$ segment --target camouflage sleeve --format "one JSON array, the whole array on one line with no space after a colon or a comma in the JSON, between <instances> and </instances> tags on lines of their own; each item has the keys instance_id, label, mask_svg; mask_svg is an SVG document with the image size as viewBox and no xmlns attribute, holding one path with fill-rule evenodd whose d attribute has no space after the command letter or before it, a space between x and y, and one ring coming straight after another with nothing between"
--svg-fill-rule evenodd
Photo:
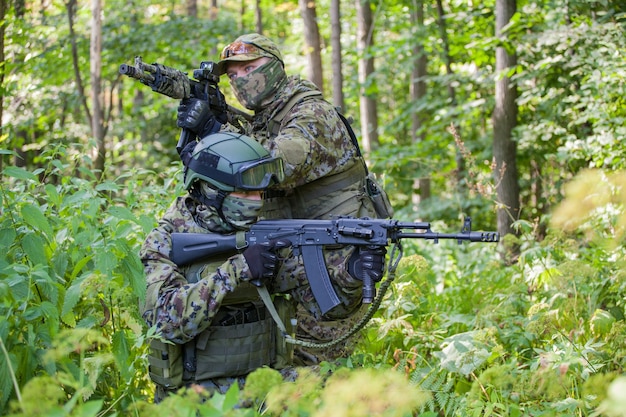
<instances>
[{"instance_id":1,"label":"camouflage sleeve","mask_svg":"<svg viewBox=\"0 0 626 417\"><path fill-rule=\"evenodd\" d=\"M219 268L200 270L197 283L189 283L178 266L169 259L171 244L171 233L185 231L194 232L205 231L196 225L185 206L181 197L167 212L157 227L149 233L140 251L140 257L144 265L147 283L146 301L142 308L142 315L148 326L156 326L157 331L166 339L178 343L183 343L191 339L208 327L220 306L224 297L235 289L241 278L245 278L249 272L248 267L242 255L236 255L228 258Z\"/></svg>"},{"instance_id":2,"label":"camouflage sleeve","mask_svg":"<svg viewBox=\"0 0 626 417\"><path fill-rule=\"evenodd\" d=\"M308 183L325 176L345 171L358 161L356 149L352 144L346 128L331 104L323 100L310 99L297 104L283 121L281 128L277 136L271 139L264 145L273 155L282 157L285 164L285 172L290 183L284 184L289 187L295 187Z\"/></svg>"}]
</instances>

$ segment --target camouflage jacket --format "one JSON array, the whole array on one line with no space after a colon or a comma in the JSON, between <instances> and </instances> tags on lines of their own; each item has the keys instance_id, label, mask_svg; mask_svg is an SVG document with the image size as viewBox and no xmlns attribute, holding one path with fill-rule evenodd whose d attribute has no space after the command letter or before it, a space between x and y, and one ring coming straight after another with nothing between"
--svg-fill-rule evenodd
<instances>
[{"instance_id":1,"label":"camouflage jacket","mask_svg":"<svg viewBox=\"0 0 626 417\"><path fill-rule=\"evenodd\" d=\"M289 216L279 217L310 218L328 218L334 215L375 216L374 211L364 192L365 173L362 160L351 140L347 128L332 105L321 97L308 97L295 104L282 120L277 134L272 132L271 121L285 106L293 96L301 92L320 91L314 84L297 76L290 76L285 86L270 105L255 114L251 122L243 123L241 130L229 125L224 128L231 130L238 130L260 142L272 155L281 157L285 164L286 180L277 187L291 197L290 203L294 212ZM333 188L332 184L337 182L333 178L350 170L353 181L343 181L344 186ZM310 185L322 179L313 191Z\"/></svg>"},{"instance_id":2,"label":"camouflage jacket","mask_svg":"<svg viewBox=\"0 0 626 417\"><path fill-rule=\"evenodd\" d=\"M178 197L156 226L148 235L140 251L140 257L143 263L147 281L147 291L145 303L142 307L143 318L149 326L156 325L157 330L165 338L176 343L184 343L192 339L208 327L220 307L225 296L234 291L241 282L249 279L249 270L244 258L239 254L223 259L223 263L212 270L207 269L198 271L198 281L190 284L181 269L168 258L171 248L171 233L176 232L205 233L225 233L222 227L214 220L219 217L211 209L196 203L191 197Z\"/></svg>"}]
</instances>

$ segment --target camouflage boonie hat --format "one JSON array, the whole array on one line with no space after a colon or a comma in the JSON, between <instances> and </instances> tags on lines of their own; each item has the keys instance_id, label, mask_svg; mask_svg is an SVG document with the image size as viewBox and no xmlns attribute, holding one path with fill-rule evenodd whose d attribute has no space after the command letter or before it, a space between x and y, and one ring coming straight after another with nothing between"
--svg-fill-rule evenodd
<instances>
[{"instance_id":1,"label":"camouflage boonie hat","mask_svg":"<svg viewBox=\"0 0 626 417\"><path fill-rule=\"evenodd\" d=\"M220 60L215 67L213 72L217 75L220 76L226 72L226 67L229 62L238 62L249 61L264 57L276 59L284 65L282 55L276 44L266 37L256 33L251 33L239 37L230 44L225 47L220 55Z\"/></svg>"}]
</instances>

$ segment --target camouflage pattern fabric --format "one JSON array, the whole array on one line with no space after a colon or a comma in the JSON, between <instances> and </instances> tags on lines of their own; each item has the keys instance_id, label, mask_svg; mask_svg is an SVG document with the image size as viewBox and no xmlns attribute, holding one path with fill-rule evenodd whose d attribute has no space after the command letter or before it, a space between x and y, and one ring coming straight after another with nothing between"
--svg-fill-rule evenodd
<instances>
[{"instance_id":1,"label":"camouflage pattern fabric","mask_svg":"<svg viewBox=\"0 0 626 417\"><path fill-rule=\"evenodd\" d=\"M220 307L225 296L235 290L239 283L250 279L248 267L242 255L236 255L224 260L223 264L214 271L204 270L199 273L201 278L197 283L189 284L182 271L169 258L171 247L171 232L205 233L209 231L215 233L223 233L224 229L219 218L213 209L197 204L191 197L179 197L159 222L158 226L149 233L140 251L140 257L143 263L147 281L147 290L145 303L142 307L142 315L148 326L156 326L157 330L166 339L178 344L187 342L207 328Z\"/></svg>"},{"instance_id":2,"label":"camouflage pattern fabric","mask_svg":"<svg viewBox=\"0 0 626 417\"><path fill-rule=\"evenodd\" d=\"M365 174L357 150L352 143L346 127L331 103L319 98L307 98L296 104L283 119L276 135L270 128L271 119L284 108L291 97L300 92L318 90L314 84L297 76L290 76L275 98L261 110L256 112L251 122L240 121L240 128L226 124L222 129L239 131L258 140L272 155L281 157L285 165L286 180L276 187L286 196L269 198L265 200L264 218L291 218L326 219L341 215L376 217L374 208L364 190ZM295 295L301 306L298 311L298 327L297 336L311 341L326 342L330 334L335 337L346 332L352 327L355 318L359 317L362 283L349 275L345 264L354 250L354 247L327 248L324 254L332 284L343 303L323 317L314 302L301 261L291 259L285 267L299 284ZM352 351L347 342L330 349L322 350L300 349L303 364L309 365L346 356ZM328 181L328 189L332 189L332 179L356 170L357 180L339 190L323 193L324 181Z\"/></svg>"},{"instance_id":3,"label":"camouflage pattern fabric","mask_svg":"<svg viewBox=\"0 0 626 417\"><path fill-rule=\"evenodd\" d=\"M146 301L142 307L142 315L148 326L156 326L157 331L166 339L179 344L190 341L210 326L226 297L233 294L242 283L250 279L248 266L243 256L239 254L227 258L216 268L204 266L197 270L198 281L190 284L182 270L169 259L172 232L205 233L223 233L227 231L214 209L200 204L190 197L179 197L172 205L146 239L140 252L140 257L143 263L147 281ZM271 293L289 294L302 305L302 310L317 320L322 319L318 304L314 298L307 278L302 269L302 260L293 256L290 248L284 248L279 255L283 259L275 280L268 286ZM347 257L344 252L353 248L343 248L337 251L325 251L325 258L333 286L343 304L332 310L330 318L343 318L350 315L360 307L361 282L353 278L347 271Z\"/></svg>"},{"instance_id":4,"label":"camouflage pattern fabric","mask_svg":"<svg viewBox=\"0 0 626 417\"><path fill-rule=\"evenodd\" d=\"M238 77L231 81L231 86L236 97L244 107L253 110L257 110L263 107L264 104L275 96L276 92L280 90L286 81L285 73L281 62L275 59L257 68L245 77Z\"/></svg>"}]
</instances>

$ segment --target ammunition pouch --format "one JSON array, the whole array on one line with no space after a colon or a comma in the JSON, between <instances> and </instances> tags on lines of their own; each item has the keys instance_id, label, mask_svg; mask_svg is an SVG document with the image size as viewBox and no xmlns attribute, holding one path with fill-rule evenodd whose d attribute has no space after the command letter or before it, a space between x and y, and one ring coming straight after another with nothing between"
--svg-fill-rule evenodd
<instances>
[{"instance_id":1,"label":"ammunition pouch","mask_svg":"<svg viewBox=\"0 0 626 417\"><path fill-rule=\"evenodd\" d=\"M253 305L248 307L219 314L214 321L215 325L211 326L192 341L188 342L194 345L195 365L192 379L184 381L185 383L223 377L234 377L247 374L258 368L271 365L275 358L276 329L275 324L263 305Z\"/></svg>"},{"instance_id":2,"label":"ammunition pouch","mask_svg":"<svg viewBox=\"0 0 626 417\"><path fill-rule=\"evenodd\" d=\"M182 386L183 376L183 351L180 344L176 344L155 339L150 342L150 348L148 357L149 367L149 375L152 381L159 385L166 391L174 391Z\"/></svg>"}]
</instances>

